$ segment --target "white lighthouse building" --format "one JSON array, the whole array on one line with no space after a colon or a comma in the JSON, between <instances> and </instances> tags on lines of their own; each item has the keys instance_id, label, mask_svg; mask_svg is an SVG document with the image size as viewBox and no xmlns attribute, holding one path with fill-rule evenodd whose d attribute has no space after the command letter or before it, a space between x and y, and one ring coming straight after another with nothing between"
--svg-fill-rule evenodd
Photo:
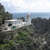
<instances>
[{"instance_id":1,"label":"white lighthouse building","mask_svg":"<svg viewBox=\"0 0 50 50\"><path fill-rule=\"evenodd\" d=\"M31 22L30 14L29 12L26 18L26 22Z\"/></svg>"},{"instance_id":2,"label":"white lighthouse building","mask_svg":"<svg viewBox=\"0 0 50 50\"><path fill-rule=\"evenodd\" d=\"M14 19L10 20L5 20L5 26L3 30L4 31L8 31L19 28L19 27L23 27L29 25L31 25L30 13L29 13L26 18L26 21L24 23L23 20Z\"/></svg>"}]
</instances>

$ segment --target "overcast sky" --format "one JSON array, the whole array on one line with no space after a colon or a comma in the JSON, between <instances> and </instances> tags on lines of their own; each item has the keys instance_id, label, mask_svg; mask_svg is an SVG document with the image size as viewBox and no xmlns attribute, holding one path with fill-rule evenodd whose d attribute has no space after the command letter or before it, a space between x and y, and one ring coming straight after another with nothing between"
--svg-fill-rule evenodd
<instances>
[{"instance_id":1,"label":"overcast sky","mask_svg":"<svg viewBox=\"0 0 50 50\"><path fill-rule=\"evenodd\" d=\"M7 11L12 12L10 13L19 12L50 12L50 0L0 0L0 4L1 2L4 6L6 10Z\"/></svg>"}]
</instances>

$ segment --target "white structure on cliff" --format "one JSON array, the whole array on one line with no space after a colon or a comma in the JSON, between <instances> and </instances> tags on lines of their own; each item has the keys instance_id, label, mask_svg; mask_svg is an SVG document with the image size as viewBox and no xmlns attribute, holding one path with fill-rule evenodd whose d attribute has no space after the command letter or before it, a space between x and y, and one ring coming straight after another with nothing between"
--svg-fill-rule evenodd
<instances>
[{"instance_id":1,"label":"white structure on cliff","mask_svg":"<svg viewBox=\"0 0 50 50\"><path fill-rule=\"evenodd\" d=\"M10 20L6 20L5 23L5 29L4 27L3 31L8 31L19 28L19 27L28 26L26 25L31 25L30 13L29 13L26 18L26 21L24 23L23 20L14 19Z\"/></svg>"}]
</instances>

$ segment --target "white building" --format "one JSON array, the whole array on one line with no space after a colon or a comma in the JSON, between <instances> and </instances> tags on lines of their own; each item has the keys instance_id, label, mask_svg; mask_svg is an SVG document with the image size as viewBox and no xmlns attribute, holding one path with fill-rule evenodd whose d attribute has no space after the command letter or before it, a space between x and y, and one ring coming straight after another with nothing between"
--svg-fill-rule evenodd
<instances>
[{"instance_id":1,"label":"white building","mask_svg":"<svg viewBox=\"0 0 50 50\"><path fill-rule=\"evenodd\" d=\"M24 22L21 20L14 19L10 20L6 20L5 23L5 29L4 27L3 31L8 31L19 28L19 27L28 26L26 25L31 25L30 14L28 14L26 18L26 21Z\"/></svg>"}]
</instances>

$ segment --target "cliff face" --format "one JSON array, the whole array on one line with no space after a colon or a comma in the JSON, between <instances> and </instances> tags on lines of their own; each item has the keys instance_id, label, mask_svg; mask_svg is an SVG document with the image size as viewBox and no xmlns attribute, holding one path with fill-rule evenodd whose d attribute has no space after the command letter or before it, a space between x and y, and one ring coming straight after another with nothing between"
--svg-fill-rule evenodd
<instances>
[{"instance_id":1,"label":"cliff face","mask_svg":"<svg viewBox=\"0 0 50 50\"><path fill-rule=\"evenodd\" d=\"M5 13L5 9L1 3L0 4L0 11L4 11Z\"/></svg>"},{"instance_id":2,"label":"cliff face","mask_svg":"<svg viewBox=\"0 0 50 50\"><path fill-rule=\"evenodd\" d=\"M2 28L4 25L5 20L9 20L13 18L12 16L13 15L8 12L5 12L5 10L4 6L0 3L0 30L1 32Z\"/></svg>"},{"instance_id":3,"label":"cliff face","mask_svg":"<svg viewBox=\"0 0 50 50\"><path fill-rule=\"evenodd\" d=\"M36 32L40 34L40 33L43 34L47 32L50 32L50 17L49 19L43 18L44 19L37 17L39 18L36 18L32 19L32 23L34 24L36 31Z\"/></svg>"},{"instance_id":4,"label":"cliff face","mask_svg":"<svg viewBox=\"0 0 50 50\"><path fill-rule=\"evenodd\" d=\"M11 16L13 15L8 12L5 12L5 10L4 6L0 3L0 25L4 24L4 21L8 19L8 20L14 18Z\"/></svg>"},{"instance_id":5,"label":"cliff face","mask_svg":"<svg viewBox=\"0 0 50 50\"><path fill-rule=\"evenodd\" d=\"M34 31L31 25L29 26L22 27L20 28L12 31L6 32L0 32L0 49L3 50L1 49L6 50L4 49L9 50L26 50L27 48L30 49L28 47L32 45L31 43L34 42L32 40L32 36L31 38L30 34L33 30Z\"/></svg>"},{"instance_id":6,"label":"cliff face","mask_svg":"<svg viewBox=\"0 0 50 50\"><path fill-rule=\"evenodd\" d=\"M34 25L30 25L30 26L21 27L21 28L11 31L7 32L0 32L0 49L3 50L45 50L43 49L48 50L50 50L49 45L50 45L48 39L46 38L49 38L50 39L49 37L50 35L49 33L46 33L42 35L43 34L39 34L37 33Z\"/></svg>"}]
</instances>

